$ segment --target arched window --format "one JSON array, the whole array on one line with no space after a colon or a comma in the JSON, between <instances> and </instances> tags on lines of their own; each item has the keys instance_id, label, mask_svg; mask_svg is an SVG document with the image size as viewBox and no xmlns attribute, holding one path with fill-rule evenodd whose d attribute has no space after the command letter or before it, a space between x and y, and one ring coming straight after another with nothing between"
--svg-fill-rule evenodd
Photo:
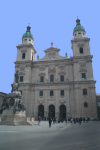
<instances>
[{"instance_id":1,"label":"arched window","mask_svg":"<svg viewBox=\"0 0 100 150\"><path fill-rule=\"evenodd\" d=\"M52 75L50 75L50 82L53 82L54 80L54 76Z\"/></svg>"},{"instance_id":2,"label":"arched window","mask_svg":"<svg viewBox=\"0 0 100 150\"><path fill-rule=\"evenodd\" d=\"M31 41L31 39L28 40Z\"/></svg>"},{"instance_id":3,"label":"arched window","mask_svg":"<svg viewBox=\"0 0 100 150\"><path fill-rule=\"evenodd\" d=\"M82 34L80 32L77 34Z\"/></svg>"},{"instance_id":4,"label":"arched window","mask_svg":"<svg viewBox=\"0 0 100 150\"><path fill-rule=\"evenodd\" d=\"M22 59L25 59L25 53L22 53Z\"/></svg>"},{"instance_id":5,"label":"arched window","mask_svg":"<svg viewBox=\"0 0 100 150\"><path fill-rule=\"evenodd\" d=\"M40 82L44 82L44 76L41 76L40 78Z\"/></svg>"},{"instance_id":6,"label":"arched window","mask_svg":"<svg viewBox=\"0 0 100 150\"><path fill-rule=\"evenodd\" d=\"M86 101L84 104L84 107L88 107L88 103Z\"/></svg>"},{"instance_id":7,"label":"arched window","mask_svg":"<svg viewBox=\"0 0 100 150\"><path fill-rule=\"evenodd\" d=\"M83 53L83 49L84 48L80 47L80 53Z\"/></svg>"},{"instance_id":8,"label":"arched window","mask_svg":"<svg viewBox=\"0 0 100 150\"><path fill-rule=\"evenodd\" d=\"M76 33L75 36L77 35Z\"/></svg>"}]
</instances>

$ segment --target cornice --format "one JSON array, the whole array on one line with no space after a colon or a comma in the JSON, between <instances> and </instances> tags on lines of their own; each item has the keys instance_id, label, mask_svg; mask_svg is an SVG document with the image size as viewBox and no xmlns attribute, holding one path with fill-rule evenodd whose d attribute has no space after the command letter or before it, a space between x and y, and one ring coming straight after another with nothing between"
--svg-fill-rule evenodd
<instances>
[{"instance_id":1,"label":"cornice","mask_svg":"<svg viewBox=\"0 0 100 150\"><path fill-rule=\"evenodd\" d=\"M90 38L75 38L77 39L73 39L72 38L71 43L77 42L86 41L84 42L90 41Z\"/></svg>"},{"instance_id":2,"label":"cornice","mask_svg":"<svg viewBox=\"0 0 100 150\"><path fill-rule=\"evenodd\" d=\"M45 76L47 74L43 73L41 73L37 75L41 76Z\"/></svg>"}]
</instances>

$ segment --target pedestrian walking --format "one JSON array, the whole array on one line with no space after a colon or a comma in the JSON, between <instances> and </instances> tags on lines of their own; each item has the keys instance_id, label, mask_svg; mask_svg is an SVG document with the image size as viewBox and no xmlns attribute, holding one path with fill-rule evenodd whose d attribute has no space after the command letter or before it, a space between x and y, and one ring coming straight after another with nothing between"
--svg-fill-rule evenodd
<instances>
[{"instance_id":1,"label":"pedestrian walking","mask_svg":"<svg viewBox=\"0 0 100 150\"><path fill-rule=\"evenodd\" d=\"M73 118L71 118L71 124L73 124Z\"/></svg>"},{"instance_id":2,"label":"pedestrian walking","mask_svg":"<svg viewBox=\"0 0 100 150\"><path fill-rule=\"evenodd\" d=\"M79 125L81 125L81 122L82 120L80 116L79 121Z\"/></svg>"},{"instance_id":3,"label":"pedestrian walking","mask_svg":"<svg viewBox=\"0 0 100 150\"><path fill-rule=\"evenodd\" d=\"M40 117L38 117L38 125L40 125Z\"/></svg>"},{"instance_id":4,"label":"pedestrian walking","mask_svg":"<svg viewBox=\"0 0 100 150\"><path fill-rule=\"evenodd\" d=\"M50 116L49 121L49 127L51 127L51 123L52 121Z\"/></svg>"}]
</instances>

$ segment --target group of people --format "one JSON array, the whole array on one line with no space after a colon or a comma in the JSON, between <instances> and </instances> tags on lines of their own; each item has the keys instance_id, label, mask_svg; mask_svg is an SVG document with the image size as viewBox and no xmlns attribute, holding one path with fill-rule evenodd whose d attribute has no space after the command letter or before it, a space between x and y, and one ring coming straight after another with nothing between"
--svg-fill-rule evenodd
<instances>
[{"instance_id":1,"label":"group of people","mask_svg":"<svg viewBox=\"0 0 100 150\"><path fill-rule=\"evenodd\" d=\"M88 122L89 120L89 118L88 117L84 118L83 116L83 118L81 117L79 118L68 118L68 123L71 122L71 124L75 123L73 124L79 123L80 126L82 121L84 122ZM67 123L67 122L66 121L66 123Z\"/></svg>"},{"instance_id":2,"label":"group of people","mask_svg":"<svg viewBox=\"0 0 100 150\"><path fill-rule=\"evenodd\" d=\"M51 123L53 122L53 124L63 122L65 121L67 124L67 122L72 124L75 123L73 124L79 123L80 126L82 121L84 122L87 122L91 119L87 117L85 118L86 117L81 118L83 117L77 118L78 117L74 118L67 118L69 119L65 118L66 119L61 118L57 119L59 118L53 118L51 117L43 119L39 116L38 119L38 125L40 125L40 121L42 120L46 120L44 121L48 120L49 122L49 127L51 127Z\"/></svg>"}]
</instances>

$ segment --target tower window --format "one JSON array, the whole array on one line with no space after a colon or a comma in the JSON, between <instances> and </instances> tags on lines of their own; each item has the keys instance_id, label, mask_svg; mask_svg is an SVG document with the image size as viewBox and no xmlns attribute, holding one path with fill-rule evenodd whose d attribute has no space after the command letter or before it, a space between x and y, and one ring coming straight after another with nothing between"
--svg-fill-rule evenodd
<instances>
[{"instance_id":1,"label":"tower window","mask_svg":"<svg viewBox=\"0 0 100 150\"><path fill-rule=\"evenodd\" d=\"M83 95L87 95L87 89L83 89Z\"/></svg>"},{"instance_id":2,"label":"tower window","mask_svg":"<svg viewBox=\"0 0 100 150\"><path fill-rule=\"evenodd\" d=\"M84 107L88 107L88 103L86 101L84 104Z\"/></svg>"},{"instance_id":3,"label":"tower window","mask_svg":"<svg viewBox=\"0 0 100 150\"><path fill-rule=\"evenodd\" d=\"M77 35L76 33L75 36Z\"/></svg>"},{"instance_id":4,"label":"tower window","mask_svg":"<svg viewBox=\"0 0 100 150\"><path fill-rule=\"evenodd\" d=\"M50 96L53 96L53 91L51 90L50 92Z\"/></svg>"},{"instance_id":5,"label":"tower window","mask_svg":"<svg viewBox=\"0 0 100 150\"><path fill-rule=\"evenodd\" d=\"M22 54L22 59L25 59L25 53Z\"/></svg>"},{"instance_id":6,"label":"tower window","mask_svg":"<svg viewBox=\"0 0 100 150\"><path fill-rule=\"evenodd\" d=\"M31 39L28 40L31 41Z\"/></svg>"},{"instance_id":7,"label":"tower window","mask_svg":"<svg viewBox=\"0 0 100 150\"><path fill-rule=\"evenodd\" d=\"M40 82L44 82L44 76L41 76L40 78Z\"/></svg>"},{"instance_id":8,"label":"tower window","mask_svg":"<svg viewBox=\"0 0 100 150\"><path fill-rule=\"evenodd\" d=\"M23 82L23 76L20 76L20 82Z\"/></svg>"},{"instance_id":9,"label":"tower window","mask_svg":"<svg viewBox=\"0 0 100 150\"><path fill-rule=\"evenodd\" d=\"M60 77L60 81L64 81L64 75L61 75Z\"/></svg>"},{"instance_id":10,"label":"tower window","mask_svg":"<svg viewBox=\"0 0 100 150\"><path fill-rule=\"evenodd\" d=\"M33 54L32 56L32 61L33 59Z\"/></svg>"},{"instance_id":11,"label":"tower window","mask_svg":"<svg viewBox=\"0 0 100 150\"><path fill-rule=\"evenodd\" d=\"M24 40L27 41L27 39Z\"/></svg>"},{"instance_id":12,"label":"tower window","mask_svg":"<svg viewBox=\"0 0 100 150\"><path fill-rule=\"evenodd\" d=\"M61 90L61 96L64 96L64 90Z\"/></svg>"},{"instance_id":13,"label":"tower window","mask_svg":"<svg viewBox=\"0 0 100 150\"><path fill-rule=\"evenodd\" d=\"M80 47L80 53L83 53L83 49L84 48Z\"/></svg>"},{"instance_id":14,"label":"tower window","mask_svg":"<svg viewBox=\"0 0 100 150\"><path fill-rule=\"evenodd\" d=\"M82 34L80 32L77 34Z\"/></svg>"},{"instance_id":15,"label":"tower window","mask_svg":"<svg viewBox=\"0 0 100 150\"><path fill-rule=\"evenodd\" d=\"M84 33L83 34L84 36Z\"/></svg>"},{"instance_id":16,"label":"tower window","mask_svg":"<svg viewBox=\"0 0 100 150\"><path fill-rule=\"evenodd\" d=\"M82 73L82 79L86 79L86 74L84 73Z\"/></svg>"},{"instance_id":17,"label":"tower window","mask_svg":"<svg viewBox=\"0 0 100 150\"><path fill-rule=\"evenodd\" d=\"M40 96L43 96L43 91L40 91Z\"/></svg>"},{"instance_id":18,"label":"tower window","mask_svg":"<svg viewBox=\"0 0 100 150\"><path fill-rule=\"evenodd\" d=\"M53 82L54 80L54 76L52 74L50 77L50 82Z\"/></svg>"}]
</instances>

